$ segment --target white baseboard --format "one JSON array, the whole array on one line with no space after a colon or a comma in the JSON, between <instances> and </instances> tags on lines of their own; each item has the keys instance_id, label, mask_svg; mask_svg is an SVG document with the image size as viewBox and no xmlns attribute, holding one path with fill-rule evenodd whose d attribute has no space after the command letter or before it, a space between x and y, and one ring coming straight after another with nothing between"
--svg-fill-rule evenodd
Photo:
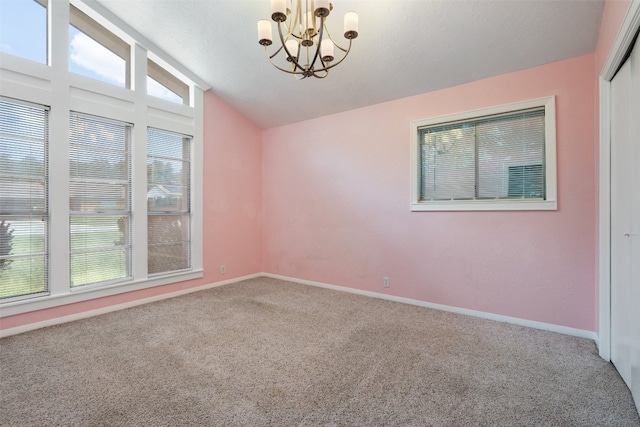
<instances>
[{"instance_id":1,"label":"white baseboard","mask_svg":"<svg viewBox=\"0 0 640 427\"><path fill-rule=\"evenodd\" d=\"M403 297L345 287L291 277L268 273L263 273L262 276L313 286L335 290L397 302L428 308L450 312L491 320L548 331L589 339L597 341L597 334L591 331L573 328L541 322L473 310L439 304Z\"/></svg>"},{"instance_id":2,"label":"white baseboard","mask_svg":"<svg viewBox=\"0 0 640 427\"><path fill-rule=\"evenodd\" d=\"M123 303L61 317L28 324L8 329L0 330L0 338L14 335L42 328L74 321L108 313L133 307L179 296L203 290L230 284L246 280L263 276L262 274L257 273L249 275L181 290Z\"/></svg>"},{"instance_id":3,"label":"white baseboard","mask_svg":"<svg viewBox=\"0 0 640 427\"><path fill-rule=\"evenodd\" d=\"M260 277L268 277L313 286L345 292L423 307L450 312L538 329L589 339L597 341L598 337L595 332L507 316L439 304L408 298L351 288L268 273L257 273L236 278L172 292L97 309L11 328L0 330L0 338L18 334L42 328L87 318L179 296L203 290Z\"/></svg>"}]
</instances>

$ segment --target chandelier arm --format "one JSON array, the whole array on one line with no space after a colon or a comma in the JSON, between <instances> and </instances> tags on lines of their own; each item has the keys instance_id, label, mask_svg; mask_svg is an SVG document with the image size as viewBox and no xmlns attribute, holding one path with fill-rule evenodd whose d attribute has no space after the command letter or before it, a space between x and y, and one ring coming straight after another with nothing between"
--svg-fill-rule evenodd
<instances>
[{"instance_id":1,"label":"chandelier arm","mask_svg":"<svg viewBox=\"0 0 640 427\"><path fill-rule=\"evenodd\" d=\"M345 60L349 53L351 49L352 44L352 40L350 38L349 43L349 45L346 51L345 50L345 55L338 61L327 66L320 70L318 71L328 70L338 65Z\"/></svg>"},{"instance_id":2,"label":"chandelier arm","mask_svg":"<svg viewBox=\"0 0 640 427\"><path fill-rule=\"evenodd\" d=\"M316 73L316 71L314 71L314 77L321 78L325 78L328 74L328 70L327 65L324 60L320 56L320 61L322 65L322 68L318 69ZM322 75L318 75L318 73L323 73L321 72L325 73Z\"/></svg>"},{"instance_id":3,"label":"chandelier arm","mask_svg":"<svg viewBox=\"0 0 640 427\"><path fill-rule=\"evenodd\" d=\"M265 52L268 57L270 60L280 53L280 52L283 48L282 44L272 55L269 55L268 51L268 47L266 45L265 48Z\"/></svg>"},{"instance_id":4,"label":"chandelier arm","mask_svg":"<svg viewBox=\"0 0 640 427\"><path fill-rule=\"evenodd\" d=\"M343 52L347 52L347 50L341 47L339 44L335 42L328 29L324 25L324 31L325 31L327 36L333 43L335 47L336 47Z\"/></svg>"},{"instance_id":5,"label":"chandelier arm","mask_svg":"<svg viewBox=\"0 0 640 427\"><path fill-rule=\"evenodd\" d=\"M268 57L270 63L276 68L280 70L289 74L298 75L304 75L304 72L294 71L288 70L277 65L271 58L272 57Z\"/></svg>"},{"instance_id":6,"label":"chandelier arm","mask_svg":"<svg viewBox=\"0 0 640 427\"><path fill-rule=\"evenodd\" d=\"M278 31L280 39L281 45L281 49L284 49L288 59L290 58L294 65L296 69L300 69L300 72L292 72L286 71L292 74L304 74L307 70L299 64L297 58L293 57L290 53L286 46L281 27L281 22L278 25ZM284 71L282 68L277 66L273 61L270 62L279 69Z\"/></svg>"},{"instance_id":7,"label":"chandelier arm","mask_svg":"<svg viewBox=\"0 0 640 427\"><path fill-rule=\"evenodd\" d=\"M345 49L343 48L339 45L334 42L334 46L336 47L344 53L347 53L349 48L350 48L350 45L348 49Z\"/></svg>"},{"instance_id":8,"label":"chandelier arm","mask_svg":"<svg viewBox=\"0 0 640 427\"><path fill-rule=\"evenodd\" d=\"M308 69L313 71L315 63L320 55L321 44L323 39L324 30L325 22L325 17L321 17L320 32L319 30L318 36L318 40L314 57ZM317 71L322 71L324 68L323 66L323 69ZM322 63L322 58L321 61ZM323 65L324 66L324 62Z\"/></svg>"}]
</instances>

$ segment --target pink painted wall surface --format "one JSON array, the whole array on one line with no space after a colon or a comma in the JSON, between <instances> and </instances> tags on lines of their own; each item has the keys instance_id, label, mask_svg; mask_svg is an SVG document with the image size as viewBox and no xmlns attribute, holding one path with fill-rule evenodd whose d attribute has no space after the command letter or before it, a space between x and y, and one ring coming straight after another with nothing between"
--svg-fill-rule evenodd
<instances>
[{"instance_id":1,"label":"pink painted wall surface","mask_svg":"<svg viewBox=\"0 0 640 427\"><path fill-rule=\"evenodd\" d=\"M114 305L256 273L261 271L261 248L259 244L261 236L261 130L209 91L204 97L204 157L203 194L204 239L203 252L204 278L172 284L53 308L2 318L0 322L1 330ZM223 276L219 270L222 264L226 265L227 273Z\"/></svg>"},{"instance_id":2,"label":"pink painted wall surface","mask_svg":"<svg viewBox=\"0 0 640 427\"><path fill-rule=\"evenodd\" d=\"M630 4L630 0L607 0L604 7L595 54L595 70L596 76L598 76L605 62L620 28Z\"/></svg>"},{"instance_id":3,"label":"pink painted wall surface","mask_svg":"<svg viewBox=\"0 0 640 427\"><path fill-rule=\"evenodd\" d=\"M588 55L442 90L268 130L263 132L263 271L292 277L416 299L435 303L594 331L595 327L595 151L596 138L593 110L595 99L593 80L594 54ZM536 98L556 95L559 211L536 212L411 212L409 208L410 162L410 121ZM390 277L390 289L382 288L383 276Z\"/></svg>"},{"instance_id":4,"label":"pink painted wall surface","mask_svg":"<svg viewBox=\"0 0 640 427\"><path fill-rule=\"evenodd\" d=\"M631 2L628 0L607 0L605 4L601 21L598 40L594 56L595 56L594 77L595 96L594 109L595 133L598 137L600 130L599 123L599 116L600 112L599 103L599 80L600 74L610 52L614 41L618 33ZM595 176L596 202L594 207L596 214L595 232L596 246L599 247L599 199L598 195L599 189L599 168L597 167ZM596 300L598 300L600 295L599 290L599 264L596 262L595 274ZM599 163L599 143L595 143L594 150L597 166ZM596 305L596 322L598 322L599 313Z\"/></svg>"}]
</instances>

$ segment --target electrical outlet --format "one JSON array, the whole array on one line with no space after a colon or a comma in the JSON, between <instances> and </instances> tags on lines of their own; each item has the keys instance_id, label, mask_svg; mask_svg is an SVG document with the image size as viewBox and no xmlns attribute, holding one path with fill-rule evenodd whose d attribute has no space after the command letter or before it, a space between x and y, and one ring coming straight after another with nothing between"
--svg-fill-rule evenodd
<instances>
[{"instance_id":1,"label":"electrical outlet","mask_svg":"<svg viewBox=\"0 0 640 427\"><path fill-rule=\"evenodd\" d=\"M220 272L221 270L221 274L225 274L226 272L226 267L225 265L221 265Z\"/></svg>"},{"instance_id":2,"label":"electrical outlet","mask_svg":"<svg viewBox=\"0 0 640 427\"><path fill-rule=\"evenodd\" d=\"M391 287L390 286L389 278L387 277L383 277L383 287L387 288Z\"/></svg>"}]
</instances>

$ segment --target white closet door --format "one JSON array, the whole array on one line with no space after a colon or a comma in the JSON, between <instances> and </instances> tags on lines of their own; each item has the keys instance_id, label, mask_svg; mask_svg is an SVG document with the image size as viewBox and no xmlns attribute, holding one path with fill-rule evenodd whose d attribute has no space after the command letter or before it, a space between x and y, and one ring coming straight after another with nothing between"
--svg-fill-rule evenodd
<instances>
[{"instance_id":1,"label":"white closet door","mask_svg":"<svg viewBox=\"0 0 640 427\"><path fill-rule=\"evenodd\" d=\"M631 223L629 237L631 248L631 269L632 305L631 332L632 340L630 356L631 382L630 387L637 407L640 411L640 45L636 41L636 46L631 56L631 124L630 135L631 147L630 151L631 165Z\"/></svg>"},{"instance_id":2,"label":"white closet door","mask_svg":"<svg viewBox=\"0 0 640 427\"><path fill-rule=\"evenodd\" d=\"M636 48L612 81L611 86L611 359L622 377L632 391L636 405L640 408L640 49Z\"/></svg>"}]
</instances>

